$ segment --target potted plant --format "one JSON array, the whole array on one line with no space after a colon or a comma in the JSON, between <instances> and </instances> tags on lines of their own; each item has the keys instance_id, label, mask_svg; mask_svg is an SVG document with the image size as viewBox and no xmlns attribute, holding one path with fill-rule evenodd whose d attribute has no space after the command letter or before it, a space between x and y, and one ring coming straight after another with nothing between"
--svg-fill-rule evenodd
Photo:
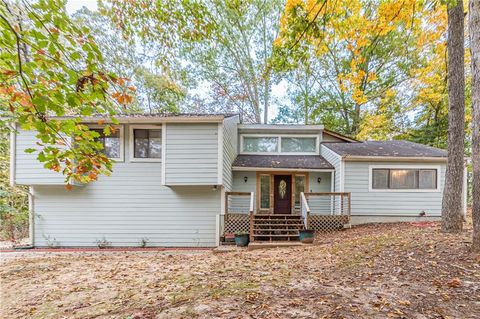
<instances>
[{"instance_id":1,"label":"potted plant","mask_svg":"<svg viewBox=\"0 0 480 319\"><path fill-rule=\"evenodd\" d=\"M309 243L309 244L313 243L315 235L315 230L311 229L303 229L299 231L299 238L302 243Z\"/></svg>"},{"instance_id":2,"label":"potted plant","mask_svg":"<svg viewBox=\"0 0 480 319\"><path fill-rule=\"evenodd\" d=\"M250 234L246 232L235 233L235 244L239 247L243 247L248 246Z\"/></svg>"}]
</instances>

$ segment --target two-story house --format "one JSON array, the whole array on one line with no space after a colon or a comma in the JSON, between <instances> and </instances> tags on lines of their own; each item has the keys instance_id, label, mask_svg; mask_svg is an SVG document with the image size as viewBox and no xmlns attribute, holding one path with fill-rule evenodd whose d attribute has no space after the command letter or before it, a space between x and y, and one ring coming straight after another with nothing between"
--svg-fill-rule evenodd
<instances>
[{"instance_id":1,"label":"two-story house","mask_svg":"<svg viewBox=\"0 0 480 319\"><path fill-rule=\"evenodd\" d=\"M85 117L82 121L101 133L99 140L104 146L104 152L115 162L111 176L101 176L98 181L83 185L76 185L69 191L64 186L64 175L44 169L34 154L25 153L25 149L36 147L36 132L20 130L12 136L11 161L11 183L30 186L31 238L35 247L54 245L80 247L97 245L99 241L106 240L113 246L138 246L146 242L148 246L183 247L211 247L219 245L220 239L229 234L242 231L250 232L252 240L298 240L298 228L338 228L359 223L426 220L440 218L447 154L442 150L405 141L360 142L325 129L322 125L281 125L241 124L238 115L208 114L181 114L177 115L120 115L118 129L113 135L104 137L97 117Z\"/></svg>"}]
</instances>

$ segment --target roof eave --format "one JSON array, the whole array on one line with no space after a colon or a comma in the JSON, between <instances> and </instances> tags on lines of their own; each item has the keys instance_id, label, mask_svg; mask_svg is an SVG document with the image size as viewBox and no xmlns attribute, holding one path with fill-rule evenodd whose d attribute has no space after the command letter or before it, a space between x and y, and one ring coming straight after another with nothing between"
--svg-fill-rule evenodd
<instances>
[{"instance_id":1,"label":"roof eave","mask_svg":"<svg viewBox=\"0 0 480 319\"><path fill-rule=\"evenodd\" d=\"M174 116L170 117L119 117L115 119L121 124L140 123L221 123L226 117L222 116L218 116L204 117L200 116L196 117L192 116L188 116L184 117L180 116ZM100 122L107 123L111 123L113 122L110 118L106 117L78 117L82 123L96 123ZM55 119L62 120L76 118L74 117L55 117Z\"/></svg>"},{"instance_id":2,"label":"roof eave","mask_svg":"<svg viewBox=\"0 0 480 319\"><path fill-rule=\"evenodd\" d=\"M291 130L323 130L325 126L321 125L301 125L291 124L293 125L285 124L241 124L237 126L239 129L252 130Z\"/></svg>"},{"instance_id":3,"label":"roof eave","mask_svg":"<svg viewBox=\"0 0 480 319\"><path fill-rule=\"evenodd\" d=\"M271 171L292 172L330 172L334 171L334 168L285 168L263 167L247 167L233 166L231 171Z\"/></svg>"},{"instance_id":4,"label":"roof eave","mask_svg":"<svg viewBox=\"0 0 480 319\"><path fill-rule=\"evenodd\" d=\"M447 162L447 157L414 157L408 156L410 157L402 156L359 156L343 155L342 158L345 161L357 161L361 162L378 161L386 161L407 162Z\"/></svg>"}]
</instances>

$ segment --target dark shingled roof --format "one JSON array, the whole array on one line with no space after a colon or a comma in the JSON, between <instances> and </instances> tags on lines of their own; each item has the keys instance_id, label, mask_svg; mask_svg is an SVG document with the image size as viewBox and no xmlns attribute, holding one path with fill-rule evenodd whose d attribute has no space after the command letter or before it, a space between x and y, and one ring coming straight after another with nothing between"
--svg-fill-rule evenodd
<instances>
[{"instance_id":1,"label":"dark shingled roof","mask_svg":"<svg viewBox=\"0 0 480 319\"><path fill-rule=\"evenodd\" d=\"M391 141L368 141L356 143L322 143L327 147L336 153L342 156L367 156L390 157L436 157L440 158L447 157L447 151L432 147L408 141L398 140Z\"/></svg>"},{"instance_id":2,"label":"dark shingled roof","mask_svg":"<svg viewBox=\"0 0 480 319\"><path fill-rule=\"evenodd\" d=\"M333 169L334 167L326 160L322 156L316 155L238 155L232 166L236 168L240 167L249 168L247 167L271 168L294 169Z\"/></svg>"}]
</instances>

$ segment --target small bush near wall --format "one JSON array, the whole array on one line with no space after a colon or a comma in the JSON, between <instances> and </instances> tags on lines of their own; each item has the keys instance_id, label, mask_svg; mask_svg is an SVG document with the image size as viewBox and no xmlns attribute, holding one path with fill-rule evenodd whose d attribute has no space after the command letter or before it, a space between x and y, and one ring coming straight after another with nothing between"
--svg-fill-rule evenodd
<instances>
[{"instance_id":1,"label":"small bush near wall","mask_svg":"<svg viewBox=\"0 0 480 319\"><path fill-rule=\"evenodd\" d=\"M0 240L4 241L6 240L14 242L17 242L24 238L28 237L29 223L28 202L28 198L26 194L13 194L4 189L0 189Z\"/></svg>"}]
</instances>

